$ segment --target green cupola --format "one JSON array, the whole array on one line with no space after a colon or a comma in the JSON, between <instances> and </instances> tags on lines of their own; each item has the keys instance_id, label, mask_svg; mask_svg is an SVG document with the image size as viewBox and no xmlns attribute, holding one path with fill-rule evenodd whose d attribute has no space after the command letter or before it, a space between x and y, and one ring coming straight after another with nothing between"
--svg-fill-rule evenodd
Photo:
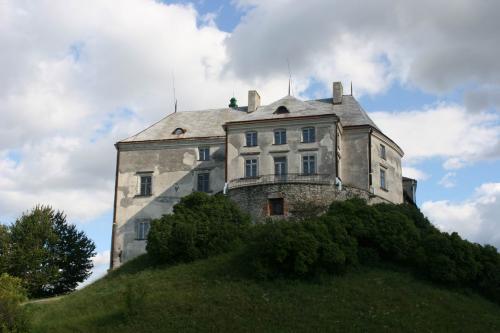
<instances>
[{"instance_id":1,"label":"green cupola","mask_svg":"<svg viewBox=\"0 0 500 333\"><path fill-rule=\"evenodd\" d=\"M233 96L230 100L230 104L228 106L231 108L236 108L238 107L236 98L234 97Z\"/></svg>"}]
</instances>

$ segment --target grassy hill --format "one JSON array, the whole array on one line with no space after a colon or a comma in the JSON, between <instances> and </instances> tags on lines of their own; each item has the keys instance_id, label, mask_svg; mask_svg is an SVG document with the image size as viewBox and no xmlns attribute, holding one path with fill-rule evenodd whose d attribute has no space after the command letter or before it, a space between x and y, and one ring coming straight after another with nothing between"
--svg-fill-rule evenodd
<instances>
[{"instance_id":1,"label":"grassy hill","mask_svg":"<svg viewBox=\"0 0 500 333\"><path fill-rule=\"evenodd\" d=\"M420 280L405 272L379 268L363 268L338 277L325 277L319 281L258 281L245 278L234 269L233 255L229 254L178 266L156 268L148 267L145 256L134 261L84 289L53 302L27 305L33 316L33 332L150 332L203 331L238 332L355 331L397 331L418 332L425 331L500 332L500 306L489 301L474 293L466 293L442 288Z\"/></svg>"}]
</instances>

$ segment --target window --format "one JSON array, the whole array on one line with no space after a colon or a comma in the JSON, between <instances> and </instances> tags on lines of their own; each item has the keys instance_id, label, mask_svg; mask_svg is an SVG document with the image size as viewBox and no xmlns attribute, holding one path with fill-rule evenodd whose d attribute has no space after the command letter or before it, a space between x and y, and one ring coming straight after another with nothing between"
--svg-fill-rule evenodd
<instances>
[{"instance_id":1,"label":"window","mask_svg":"<svg viewBox=\"0 0 500 333\"><path fill-rule=\"evenodd\" d=\"M273 216L280 215L284 215L284 202L283 198L275 198L273 199L269 199L269 207L270 215Z\"/></svg>"},{"instance_id":2,"label":"window","mask_svg":"<svg viewBox=\"0 0 500 333\"><path fill-rule=\"evenodd\" d=\"M302 128L302 142L304 143L308 143L315 142L315 128L313 127Z\"/></svg>"},{"instance_id":3,"label":"window","mask_svg":"<svg viewBox=\"0 0 500 333\"><path fill-rule=\"evenodd\" d=\"M283 106L279 106L275 111L274 114L280 114L289 113L289 111L286 107L282 105Z\"/></svg>"},{"instance_id":4,"label":"window","mask_svg":"<svg viewBox=\"0 0 500 333\"><path fill-rule=\"evenodd\" d=\"M183 134L187 131L185 129L181 128L176 128L172 133L172 134L177 135Z\"/></svg>"},{"instance_id":5,"label":"window","mask_svg":"<svg viewBox=\"0 0 500 333\"><path fill-rule=\"evenodd\" d=\"M286 130L284 129L278 129L274 131L274 144L277 145L287 144Z\"/></svg>"},{"instance_id":6,"label":"window","mask_svg":"<svg viewBox=\"0 0 500 333\"><path fill-rule=\"evenodd\" d=\"M152 194L152 175L140 175L140 196L151 196Z\"/></svg>"},{"instance_id":7,"label":"window","mask_svg":"<svg viewBox=\"0 0 500 333\"><path fill-rule=\"evenodd\" d=\"M210 149L207 147L202 147L204 148L199 148L199 160L202 161L208 161L210 158Z\"/></svg>"},{"instance_id":8,"label":"window","mask_svg":"<svg viewBox=\"0 0 500 333\"><path fill-rule=\"evenodd\" d=\"M148 231L149 233L150 224L149 220L140 220L136 222L136 239L139 240L145 240L147 239Z\"/></svg>"},{"instance_id":9,"label":"window","mask_svg":"<svg viewBox=\"0 0 500 333\"><path fill-rule=\"evenodd\" d=\"M285 157L275 157L274 159L275 175L282 176L287 174L287 158Z\"/></svg>"},{"instance_id":10,"label":"window","mask_svg":"<svg viewBox=\"0 0 500 333\"><path fill-rule=\"evenodd\" d=\"M245 160L245 176L246 178L257 177L257 159L249 159Z\"/></svg>"},{"instance_id":11,"label":"window","mask_svg":"<svg viewBox=\"0 0 500 333\"><path fill-rule=\"evenodd\" d=\"M302 157L303 161L303 174L308 175L314 174L316 173L316 169L315 156L313 155L307 155L309 156L304 156Z\"/></svg>"},{"instance_id":12,"label":"window","mask_svg":"<svg viewBox=\"0 0 500 333\"><path fill-rule=\"evenodd\" d=\"M387 190L386 177L386 171L382 169L380 171L380 185L382 189Z\"/></svg>"},{"instance_id":13,"label":"window","mask_svg":"<svg viewBox=\"0 0 500 333\"><path fill-rule=\"evenodd\" d=\"M247 132L246 135L246 146L250 147L254 146L257 146L257 132Z\"/></svg>"},{"instance_id":14,"label":"window","mask_svg":"<svg viewBox=\"0 0 500 333\"><path fill-rule=\"evenodd\" d=\"M197 177L197 191L202 192L209 192L209 173L199 173Z\"/></svg>"},{"instance_id":15,"label":"window","mask_svg":"<svg viewBox=\"0 0 500 333\"><path fill-rule=\"evenodd\" d=\"M385 160L386 158L386 147L384 145L380 145L380 157Z\"/></svg>"}]
</instances>

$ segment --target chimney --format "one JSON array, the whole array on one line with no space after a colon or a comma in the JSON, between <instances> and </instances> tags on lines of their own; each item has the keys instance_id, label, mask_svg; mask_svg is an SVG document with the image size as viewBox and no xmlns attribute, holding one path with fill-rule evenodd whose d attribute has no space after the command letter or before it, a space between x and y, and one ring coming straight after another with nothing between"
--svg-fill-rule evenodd
<instances>
[{"instance_id":1,"label":"chimney","mask_svg":"<svg viewBox=\"0 0 500 333\"><path fill-rule=\"evenodd\" d=\"M260 96L256 90L249 90L248 93L248 111L246 112L250 113L256 111L259 106L260 108Z\"/></svg>"},{"instance_id":2,"label":"chimney","mask_svg":"<svg viewBox=\"0 0 500 333\"><path fill-rule=\"evenodd\" d=\"M342 83L340 82L333 82L333 104L341 104L342 102L343 90Z\"/></svg>"}]
</instances>

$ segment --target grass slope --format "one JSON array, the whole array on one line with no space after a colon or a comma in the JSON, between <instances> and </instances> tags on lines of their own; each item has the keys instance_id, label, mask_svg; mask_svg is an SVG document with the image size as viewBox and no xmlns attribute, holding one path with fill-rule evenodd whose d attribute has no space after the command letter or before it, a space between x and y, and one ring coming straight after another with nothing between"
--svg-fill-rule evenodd
<instances>
[{"instance_id":1,"label":"grass slope","mask_svg":"<svg viewBox=\"0 0 500 333\"><path fill-rule=\"evenodd\" d=\"M145 258L140 258L84 289L54 302L27 305L33 317L33 332L140 332L211 331L234 332L259 331L267 332L318 331L405 331L409 332L432 331L467 331L500 332L500 307L473 293L468 294L441 288L416 279L408 273L376 268L364 269L338 277L325 277L319 282L311 282L283 280L275 281L256 281L244 278L234 271L231 254L172 267L150 268L145 267Z\"/></svg>"}]
</instances>

